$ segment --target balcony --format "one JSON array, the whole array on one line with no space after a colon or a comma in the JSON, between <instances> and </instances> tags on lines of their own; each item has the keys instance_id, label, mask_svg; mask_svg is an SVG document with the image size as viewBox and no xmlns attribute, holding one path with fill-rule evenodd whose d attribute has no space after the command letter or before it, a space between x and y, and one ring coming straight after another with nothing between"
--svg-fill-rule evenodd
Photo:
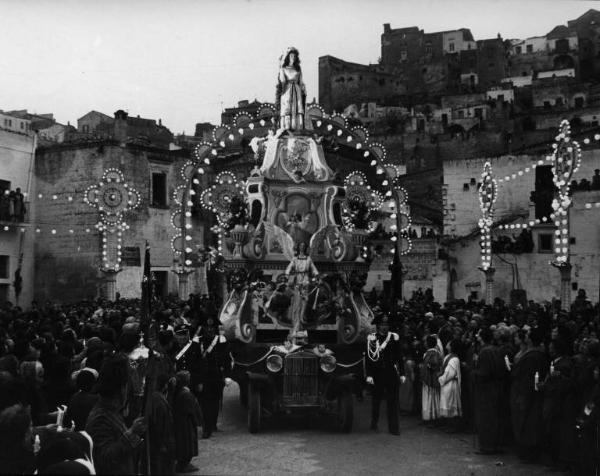
<instances>
[{"instance_id":1,"label":"balcony","mask_svg":"<svg viewBox=\"0 0 600 476\"><path fill-rule=\"evenodd\" d=\"M11 225L17 225L30 222L29 217L29 208L30 202L23 201L17 202L12 202L7 199L5 194L0 201L0 223L2 226Z\"/></svg>"}]
</instances>

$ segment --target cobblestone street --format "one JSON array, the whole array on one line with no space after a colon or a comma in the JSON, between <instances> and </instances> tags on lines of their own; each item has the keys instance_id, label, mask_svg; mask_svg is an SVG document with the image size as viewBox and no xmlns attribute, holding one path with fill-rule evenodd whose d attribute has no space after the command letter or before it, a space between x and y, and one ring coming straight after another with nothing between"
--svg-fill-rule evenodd
<instances>
[{"instance_id":1,"label":"cobblestone street","mask_svg":"<svg viewBox=\"0 0 600 476\"><path fill-rule=\"evenodd\" d=\"M401 436L393 436L386 432L385 409L383 405L379 433L374 433L369 428L369 415L370 405L368 395L363 403L355 403L355 416L354 429L351 434L342 434L332 430L332 424L326 420L289 419L268 422L259 434L252 435L247 432L245 411L238 402L238 387L234 384L225 390L223 414L219 422L220 431L207 440L200 440L200 455L192 461L200 469L199 474L232 475L250 474L257 475L312 474L318 475L373 474L393 474L417 476L457 475L538 475L551 473L543 466L520 464L512 452L495 456L482 456L474 453L473 434L447 434L441 430L427 429L415 417L400 417Z\"/></svg>"}]
</instances>

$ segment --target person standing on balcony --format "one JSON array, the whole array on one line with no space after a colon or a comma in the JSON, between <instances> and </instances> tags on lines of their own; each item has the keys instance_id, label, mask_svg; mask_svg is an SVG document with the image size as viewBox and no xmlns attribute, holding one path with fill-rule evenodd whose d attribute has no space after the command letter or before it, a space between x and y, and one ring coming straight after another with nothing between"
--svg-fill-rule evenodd
<instances>
[{"instance_id":1,"label":"person standing on balcony","mask_svg":"<svg viewBox=\"0 0 600 476\"><path fill-rule=\"evenodd\" d=\"M24 220L25 213L24 194L22 193L20 188L16 188L14 195L14 208L13 221L19 222L23 222Z\"/></svg>"}]
</instances>

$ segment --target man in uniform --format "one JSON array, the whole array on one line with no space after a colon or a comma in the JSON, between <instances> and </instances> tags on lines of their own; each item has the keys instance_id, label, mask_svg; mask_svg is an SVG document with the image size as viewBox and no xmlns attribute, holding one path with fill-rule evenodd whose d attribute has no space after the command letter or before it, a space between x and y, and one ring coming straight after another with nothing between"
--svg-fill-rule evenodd
<instances>
[{"instance_id":1,"label":"man in uniform","mask_svg":"<svg viewBox=\"0 0 600 476\"><path fill-rule=\"evenodd\" d=\"M404 382L403 368L398 334L390 331L389 322L389 317L379 311L373 322L376 326L376 332L369 335L367 339L366 380L372 387L372 409L371 430L378 430L379 413L381 400L385 398L387 402L388 429L391 434L399 435L399 418L398 413L399 385Z\"/></svg>"},{"instance_id":2,"label":"man in uniform","mask_svg":"<svg viewBox=\"0 0 600 476\"><path fill-rule=\"evenodd\" d=\"M220 321L208 318L204 327L204 332L199 340L200 350L200 359L199 382L200 387L199 400L204 418L204 425L202 438L209 438L217 428L217 419L224 386L232 382L228 376L231 370L231 364L226 337L219 330Z\"/></svg>"},{"instance_id":3,"label":"man in uniform","mask_svg":"<svg viewBox=\"0 0 600 476\"><path fill-rule=\"evenodd\" d=\"M182 325L175 329L175 340L179 348L178 353L175 358L177 371L182 371L186 370L190 372L190 389L200 404L201 382L201 367L202 353L200 343L200 339L195 335L190 341L190 332L188 326Z\"/></svg>"}]
</instances>

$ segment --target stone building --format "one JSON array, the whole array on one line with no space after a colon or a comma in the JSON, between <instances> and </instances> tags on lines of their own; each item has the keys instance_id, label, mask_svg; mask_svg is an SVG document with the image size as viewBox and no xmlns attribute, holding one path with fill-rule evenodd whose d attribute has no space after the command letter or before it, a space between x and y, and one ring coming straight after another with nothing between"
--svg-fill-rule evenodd
<instances>
[{"instance_id":1,"label":"stone building","mask_svg":"<svg viewBox=\"0 0 600 476\"><path fill-rule=\"evenodd\" d=\"M100 203L106 210L113 206L118 207L126 197L103 181L103 176L110 168L122 173L124 183L139 194L139 206L124 212L123 219L129 228L123 230L118 243L120 258L114 291L125 297L140 297L145 245L149 243L157 295L177 292L177 279L173 273L172 230L170 223L175 189L182 164L189 158L189 150L168 150L160 136L157 144L140 144L137 133L139 129L131 126L122 115L115 114L115 132L123 134L120 138L106 138L84 141L78 140L41 146L36 153L34 179L36 184L35 207L37 213L35 251L35 291L37 300L56 299L66 302L106 295L111 274L102 271L103 263L104 237L108 237L109 244L116 237L100 231L97 226L102 220L102 211L83 201L91 186L99 187ZM124 136L129 129L134 137ZM120 130L118 125L119 121L125 122Z\"/></svg>"},{"instance_id":2,"label":"stone building","mask_svg":"<svg viewBox=\"0 0 600 476\"><path fill-rule=\"evenodd\" d=\"M586 81L597 79L600 75L600 44L598 40L600 33L600 11L591 9L578 18L567 22L568 28L576 31L579 45L578 54L578 59L580 75L581 79Z\"/></svg>"},{"instance_id":3,"label":"stone building","mask_svg":"<svg viewBox=\"0 0 600 476\"><path fill-rule=\"evenodd\" d=\"M30 120L1 112L0 117L0 303L7 301L27 307L33 298L34 255L33 251L34 231L32 226L35 211L31 209L30 198L35 191L32 175L36 144L36 135L31 129Z\"/></svg>"},{"instance_id":4,"label":"stone building","mask_svg":"<svg viewBox=\"0 0 600 476\"><path fill-rule=\"evenodd\" d=\"M100 124L113 124L114 118L100 112L92 110L81 117L77 121L77 128L78 132L85 133L94 133L97 129Z\"/></svg>"}]
</instances>

